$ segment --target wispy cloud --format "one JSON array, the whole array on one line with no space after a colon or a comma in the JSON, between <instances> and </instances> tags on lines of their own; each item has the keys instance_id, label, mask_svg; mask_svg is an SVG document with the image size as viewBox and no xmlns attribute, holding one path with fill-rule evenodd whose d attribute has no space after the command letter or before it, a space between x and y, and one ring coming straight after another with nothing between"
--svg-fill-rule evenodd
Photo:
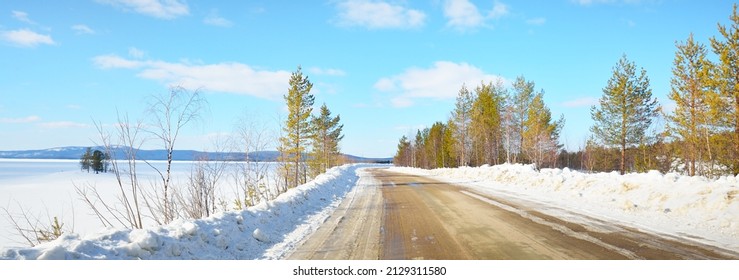
<instances>
[{"instance_id":1,"label":"wispy cloud","mask_svg":"<svg viewBox=\"0 0 739 280\"><path fill-rule=\"evenodd\" d=\"M87 34L94 34L96 33L93 29L86 25L82 24L76 24L71 27L78 35Z\"/></svg>"},{"instance_id":2,"label":"wispy cloud","mask_svg":"<svg viewBox=\"0 0 739 280\"><path fill-rule=\"evenodd\" d=\"M42 44L53 45L55 44L55 42L50 35L46 35L37 33L33 31L26 29L19 29L21 30L6 31L2 33L2 39L13 44L17 46L24 47L35 47Z\"/></svg>"},{"instance_id":3,"label":"wispy cloud","mask_svg":"<svg viewBox=\"0 0 739 280\"><path fill-rule=\"evenodd\" d=\"M208 25L223 27L229 27L233 26L233 23L227 19L219 15L218 10L214 9L203 19L204 23Z\"/></svg>"},{"instance_id":4,"label":"wispy cloud","mask_svg":"<svg viewBox=\"0 0 739 280\"><path fill-rule=\"evenodd\" d=\"M281 98L287 88L290 75L290 71L274 71L260 70L245 64L229 62L210 64L175 63L157 60L133 60L114 55L102 55L93 58L93 64L102 69L113 69L117 68L138 70L137 76L146 79L158 81L170 85L177 85L192 89L201 88L211 91L248 95L272 100Z\"/></svg>"},{"instance_id":5,"label":"wispy cloud","mask_svg":"<svg viewBox=\"0 0 739 280\"><path fill-rule=\"evenodd\" d=\"M526 22L526 23L530 25L544 25L546 22L546 18L542 17L538 17L536 18L527 19Z\"/></svg>"},{"instance_id":6,"label":"wispy cloud","mask_svg":"<svg viewBox=\"0 0 739 280\"><path fill-rule=\"evenodd\" d=\"M563 106L567 108L571 108L588 107L595 105L597 105L599 101L599 99L594 97L581 97L583 98L579 98L563 102L562 105Z\"/></svg>"},{"instance_id":7,"label":"wispy cloud","mask_svg":"<svg viewBox=\"0 0 739 280\"><path fill-rule=\"evenodd\" d=\"M97 0L97 2L111 5L126 11L131 11L153 17L164 19L172 19L189 14L189 8L187 4L179 0Z\"/></svg>"},{"instance_id":8,"label":"wispy cloud","mask_svg":"<svg viewBox=\"0 0 739 280\"><path fill-rule=\"evenodd\" d=\"M417 99L451 99L455 98L460 88L464 84L473 88L482 81L495 83L500 82L505 82L506 80L499 76L485 73L483 70L467 63L458 63L446 61L436 61L432 67L428 68L419 68L415 67L407 69L402 73L394 76L382 78L375 83L374 88L380 91L394 94L390 101L394 107L405 107L412 106Z\"/></svg>"},{"instance_id":9,"label":"wispy cloud","mask_svg":"<svg viewBox=\"0 0 739 280\"><path fill-rule=\"evenodd\" d=\"M85 128L90 126L87 124L68 121L58 121L56 122L47 122L39 123L38 125L39 127L56 129L71 128Z\"/></svg>"},{"instance_id":10,"label":"wispy cloud","mask_svg":"<svg viewBox=\"0 0 739 280\"><path fill-rule=\"evenodd\" d=\"M15 10L11 12L12 17L17 20L30 24L36 24L35 22L31 20L26 12L20 11L15 11Z\"/></svg>"},{"instance_id":11,"label":"wispy cloud","mask_svg":"<svg viewBox=\"0 0 739 280\"><path fill-rule=\"evenodd\" d=\"M500 18L509 14L509 6L501 2L495 1L494 4L493 9L489 12L488 16L495 19L496 18Z\"/></svg>"},{"instance_id":12,"label":"wispy cloud","mask_svg":"<svg viewBox=\"0 0 739 280\"><path fill-rule=\"evenodd\" d=\"M495 1L491 10L485 15L483 15L475 4L467 0L445 0L443 10L444 15L447 20L447 26L463 31L463 30L474 29L480 27L487 26L487 21L491 19L497 19L509 14L509 9L507 5L497 1Z\"/></svg>"},{"instance_id":13,"label":"wispy cloud","mask_svg":"<svg viewBox=\"0 0 739 280\"><path fill-rule=\"evenodd\" d=\"M141 59L144 57L145 53L144 51L134 47L130 47L128 51L129 56L136 59Z\"/></svg>"},{"instance_id":14,"label":"wispy cloud","mask_svg":"<svg viewBox=\"0 0 739 280\"><path fill-rule=\"evenodd\" d=\"M345 71L341 70L342 69L327 68L311 67L310 69L309 67L309 72L316 75L327 76L344 76L346 75Z\"/></svg>"},{"instance_id":15,"label":"wispy cloud","mask_svg":"<svg viewBox=\"0 0 739 280\"><path fill-rule=\"evenodd\" d=\"M37 116L33 115L31 116L19 118L0 118L0 123L11 124L27 123L31 123L36 122L41 120L41 118Z\"/></svg>"},{"instance_id":16,"label":"wispy cloud","mask_svg":"<svg viewBox=\"0 0 739 280\"><path fill-rule=\"evenodd\" d=\"M362 0L349 0L338 2L336 6L338 10L338 16L336 21L336 25L348 27L356 26L363 27L370 29L386 29L397 28L401 29L416 28L424 25L427 15L421 11L390 3L384 1Z\"/></svg>"}]
</instances>

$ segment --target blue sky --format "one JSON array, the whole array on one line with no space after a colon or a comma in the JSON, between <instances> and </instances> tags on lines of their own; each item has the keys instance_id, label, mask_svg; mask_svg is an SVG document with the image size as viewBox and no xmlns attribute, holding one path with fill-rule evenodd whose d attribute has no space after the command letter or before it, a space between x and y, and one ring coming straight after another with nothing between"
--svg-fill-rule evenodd
<instances>
[{"instance_id":1,"label":"blue sky","mask_svg":"<svg viewBox=\"0 0 739 280\"><path fill-rule=\"evenodd\" d=\"M717 34L716 23L727 24L733 1L602 0L492 1L444 0L419 1L365 0L335 1L253 1L93 0L89 1L1 1L0 10L0 150L9 150L92 145L97 138L93 120L108 125L116 122L116 111L142 118L150 95L165 93L172 84L201 89L210 106L201 121L187 129L179 140L178 149L210 149L214 135L228 135L243 118L276 131L286 112L282 97L287 91L289 74L300 65L313 83L317 107L326 102L333 113L341 116L344 126L343 152L361 156L384 157L393 155L399 138L434 122L447 120L462 82L473 88L483 80L511 81L521 74L545 91L545 100L555 116L564 114L566 121L561 141L574 150L586 139L591 124L589 107L596 102L622 53L648 72L654 95L669 109L668 92L676 41L685 41L691 31L702 44Z\"/></svg>"}]
</instances>

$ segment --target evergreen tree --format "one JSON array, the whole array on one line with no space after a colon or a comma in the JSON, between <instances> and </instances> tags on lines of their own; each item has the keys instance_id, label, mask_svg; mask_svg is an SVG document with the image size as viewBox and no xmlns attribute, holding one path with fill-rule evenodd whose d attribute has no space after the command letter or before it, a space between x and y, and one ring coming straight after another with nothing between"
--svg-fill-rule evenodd
<instances>
[{"instance_id":1,"label":"evergreen tree","mask_svg":"<svg viewBox=\"0 0 739 280\"><path fill-rule=\"evenodd\" d=\"M524 128L521 134L523 141L523 150L535 165L540 168L546 165L553 166L558 152L561 147L559 143L559 133L564 124L564 118L562 115L558 121L552 121L550 109L545 104L543 100L543 91L534 96L527 111L527 115L523 126Z\"/></svg>"},{"instance_id":2,"label":"evergreen tree","mask_svg":"<svg viewBox=\"0 0 739 280\"><path fill-rule=\"evenodd\" d=\"M81 170L87 171L89 174L92 164L92 149L89 147L87 147L84 154L81 156L80 161Z\"/></svg>"},{"instance_id":3,"label":"evergreen tree","mask_svg":"<svg viewBox=\"0 0 739 280\"><path fill-rule=\"evenodd\" d=\"M599 106L591 106L591 115L595 123L591 128L594 135L603 145L619 147L620 151L620 161L619 168L622 175L626 172L626 158L627 148L638 145L642 135L646 133L657 113L657 100L653 98L648 78L643 68L637 76L635 64L627 59L625 54L613 69L612 75L603 91L603 95L599 101Z\"/></svg>"},{"instance_id":4,"label":"evergreen tree","mask_svg":"<svg viewBox=\"0 0 739 280\"><path fill-rule=\"evenodd\" d=\"M678 42L674 62L669 98L676 103L676 110L667 118L670 122L669 129L671 135L684 143L682 147L684 158L687 162L687 171L690 176L696 175L698 166L696 164L706 160L710 163L713 159L710 143L710 137L714 132L715 126L710 113L711 109L711 100L714 96L711 90L711 75L712 64L706 59L707 52L705 46L694 41L692 33L685 43Z\"/></svg>"},{"instance_id":5,"label":"evergreen tree","mask_svg":"<svg viewBox=\"0 0 739 280\"><path fill-rule=\"evenodd\" d=\"M476 162L479 164L487 164L494 165L499 164L501 143L501 110L502 96L504 96L504 90L501 83L495 85L491 82L487 84L483 83L475 89L476 98L473 104L471 125L473 137L473 146Z\"/></svg>"},{"instance_id":6,"label":"evergreen tree","mask_svg":"<svg viewBox=\"0 0 739 280\"><path fill-rule=\"evenodd\" d=\"M468 166L470 163L471 151L472 149L471 144L472 144L470 132L470 128L472 115L472 106L475 99L474 97L466 87L467 86L463 84L456 99L455 108L452 114L452 120L453 128L451 131L455 140L455 150L457 151L458 163L459 166Z\"/></svg>"},{"instance_id":7,"label":"evergreen tree","mask_svg":"<svg viewBox=\"0 0 739 280\"><path fill-rule=\"evenodd\" d=\"M97 149L93 151L91 161L91 166L94 172L97 174L101 172L104 172L104 166L105 156L103 152Z\"/></svg>"},{"instance_id":8,"label":"evergreen tree","mask_svg":"<svg viewBox=\"0 0 739 280\"><path fill-rule=\"evenodd\" d=\"M314 176L324 172L329 168L337 165L340 156L339 143L343 138L342 131L343 127L340 123L340 116L332 117L329 109L324 102L320 109L319 115L311 119L312 133L311 141L312 143L312 149L310 163L311 168Z\"/></svg>"},{"instance_id":9,"label":"evergreen tree","mask_svg":"<svg viewBox=\"0 0 739 280\"><path fill-rule=\"evenodd\" d=\"M396 154L393 159L393 164L396 166L412 166L412 150L411 143L408 138L404 134L399 141Z\"/></svg>"},{"instance_id":10,"label":"evergreen tree","mask_svg":"<svg viewBox=\"0 0 739 280\"><path fill-rule=\"evenodd\" d=\"M300 65L296 71L292 73L289 83L288 93L284 96L288 109L288 116L283 128L284 135L280 139L280 146L278 150L280 153L281 161L286 165L284 177L286 187L294 187L303 183L307 180L307 175L305 172L303 155L306 149L307 142L310 136L310 118L314 101L314 97L310 92L313 86L308 77L303 75Z\"/></svg>"},{"instance_id":11,"label":"evergreen tree","mask_svg":"<svg viewBox=\"0 0 739 280\"><path fill-rule=\"evenodd\" d=\"M739 16L737 13L737 4L733 4L733 12L729 18L732 26L728 27L718 24L718 30L724 40L722 41L716 38L711 38L711 43L714 53L718 55L719 61L716 66L717 70L716 85L721 98L716 101L722 102L717 106L713 106L714 112L720 112L722 117L723 125L729 132L728 142L732 144L725 156L724 163L730 167L734 175L739 174Z\"/></svg>"},{"instance_id":12,"label":"evergreen tree","mask_svg":"<svg viewBox=\"0 0 739 280\"><path fill-rule=\"evenodd\" d=\"M523 156L524 131L526 130L526 124L530 105L534 97L535 84L531 81L527 81L523 76L518 76L513 84L513 91L511 95L508 108L510 112L510 120L507 126L509 137L507 147L508 152L512 155L512 162L519 162L519 157Z\"/></svg>"}]
</instances>

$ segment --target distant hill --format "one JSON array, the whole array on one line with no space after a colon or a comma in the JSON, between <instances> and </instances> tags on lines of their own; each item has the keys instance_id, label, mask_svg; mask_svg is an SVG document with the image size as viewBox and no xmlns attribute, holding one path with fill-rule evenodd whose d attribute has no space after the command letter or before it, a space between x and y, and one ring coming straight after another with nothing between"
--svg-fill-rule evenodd
<instances>
[{"instance_id":1,"label":"distant hill","mask_svg":"<svg viewBox=\"0 0 739 280\"><path fill-rule=\"evenodd\" d=\"M88 147L71 146L37 150L0 151L0 158L15 159L80 159ZM182 161L190 161L205 157L209 159L224 159L236 161L245 160L245 154L237 152L206 152L191 150L175 150L173 153L173 160ZM137 150L137 158L143 160L166 160L167 156L166 150ZM249 153L249 158L253 160L267 162L277 161L279 154L277 151L258 151ZM352 162L387 163L391 162L393 158L368 158L351 155L346 155ZM124 152L123 148L114 148L113 153L116 158L121 159ZM103 150L99 147L91 147L97 149Z\"/></svg>"}]
</instances>

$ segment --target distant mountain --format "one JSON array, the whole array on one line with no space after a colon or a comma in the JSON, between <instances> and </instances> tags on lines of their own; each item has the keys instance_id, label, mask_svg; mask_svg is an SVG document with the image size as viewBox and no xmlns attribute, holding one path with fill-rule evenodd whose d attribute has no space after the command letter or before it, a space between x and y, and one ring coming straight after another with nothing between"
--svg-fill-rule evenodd
<instances>
[{"instance_id":1,"label":"distant mountain","mask_svg":"<svg viewBox=\"0 0 739 280\"><path fill-rule=\"evenodd\" d=\"M17 159L80 159L88 147L82 147L72 146L70 147L62 147L38 150L0 151L0 158ZM209 159L223 159L237 161L245 159L245 154L237 152L204 152L192 150L175 150L173 153L173 160L182 161L190 161L205 157ZM167 160L167 150L137 150L137 158L143 160ZM249 158L258 161L270 162L277 161L280 152L274 151L258 151L249 153ZM346 155L349 160L355 162L368 162L372 163L376 162L387 163L391 162L392 158L367 158L350 155ZM112 153L116 158L121 159L124 154L123 148L114 148ZM90 147L93 149L103 149L99 147Z\"/></svg>"}]
</instances>

